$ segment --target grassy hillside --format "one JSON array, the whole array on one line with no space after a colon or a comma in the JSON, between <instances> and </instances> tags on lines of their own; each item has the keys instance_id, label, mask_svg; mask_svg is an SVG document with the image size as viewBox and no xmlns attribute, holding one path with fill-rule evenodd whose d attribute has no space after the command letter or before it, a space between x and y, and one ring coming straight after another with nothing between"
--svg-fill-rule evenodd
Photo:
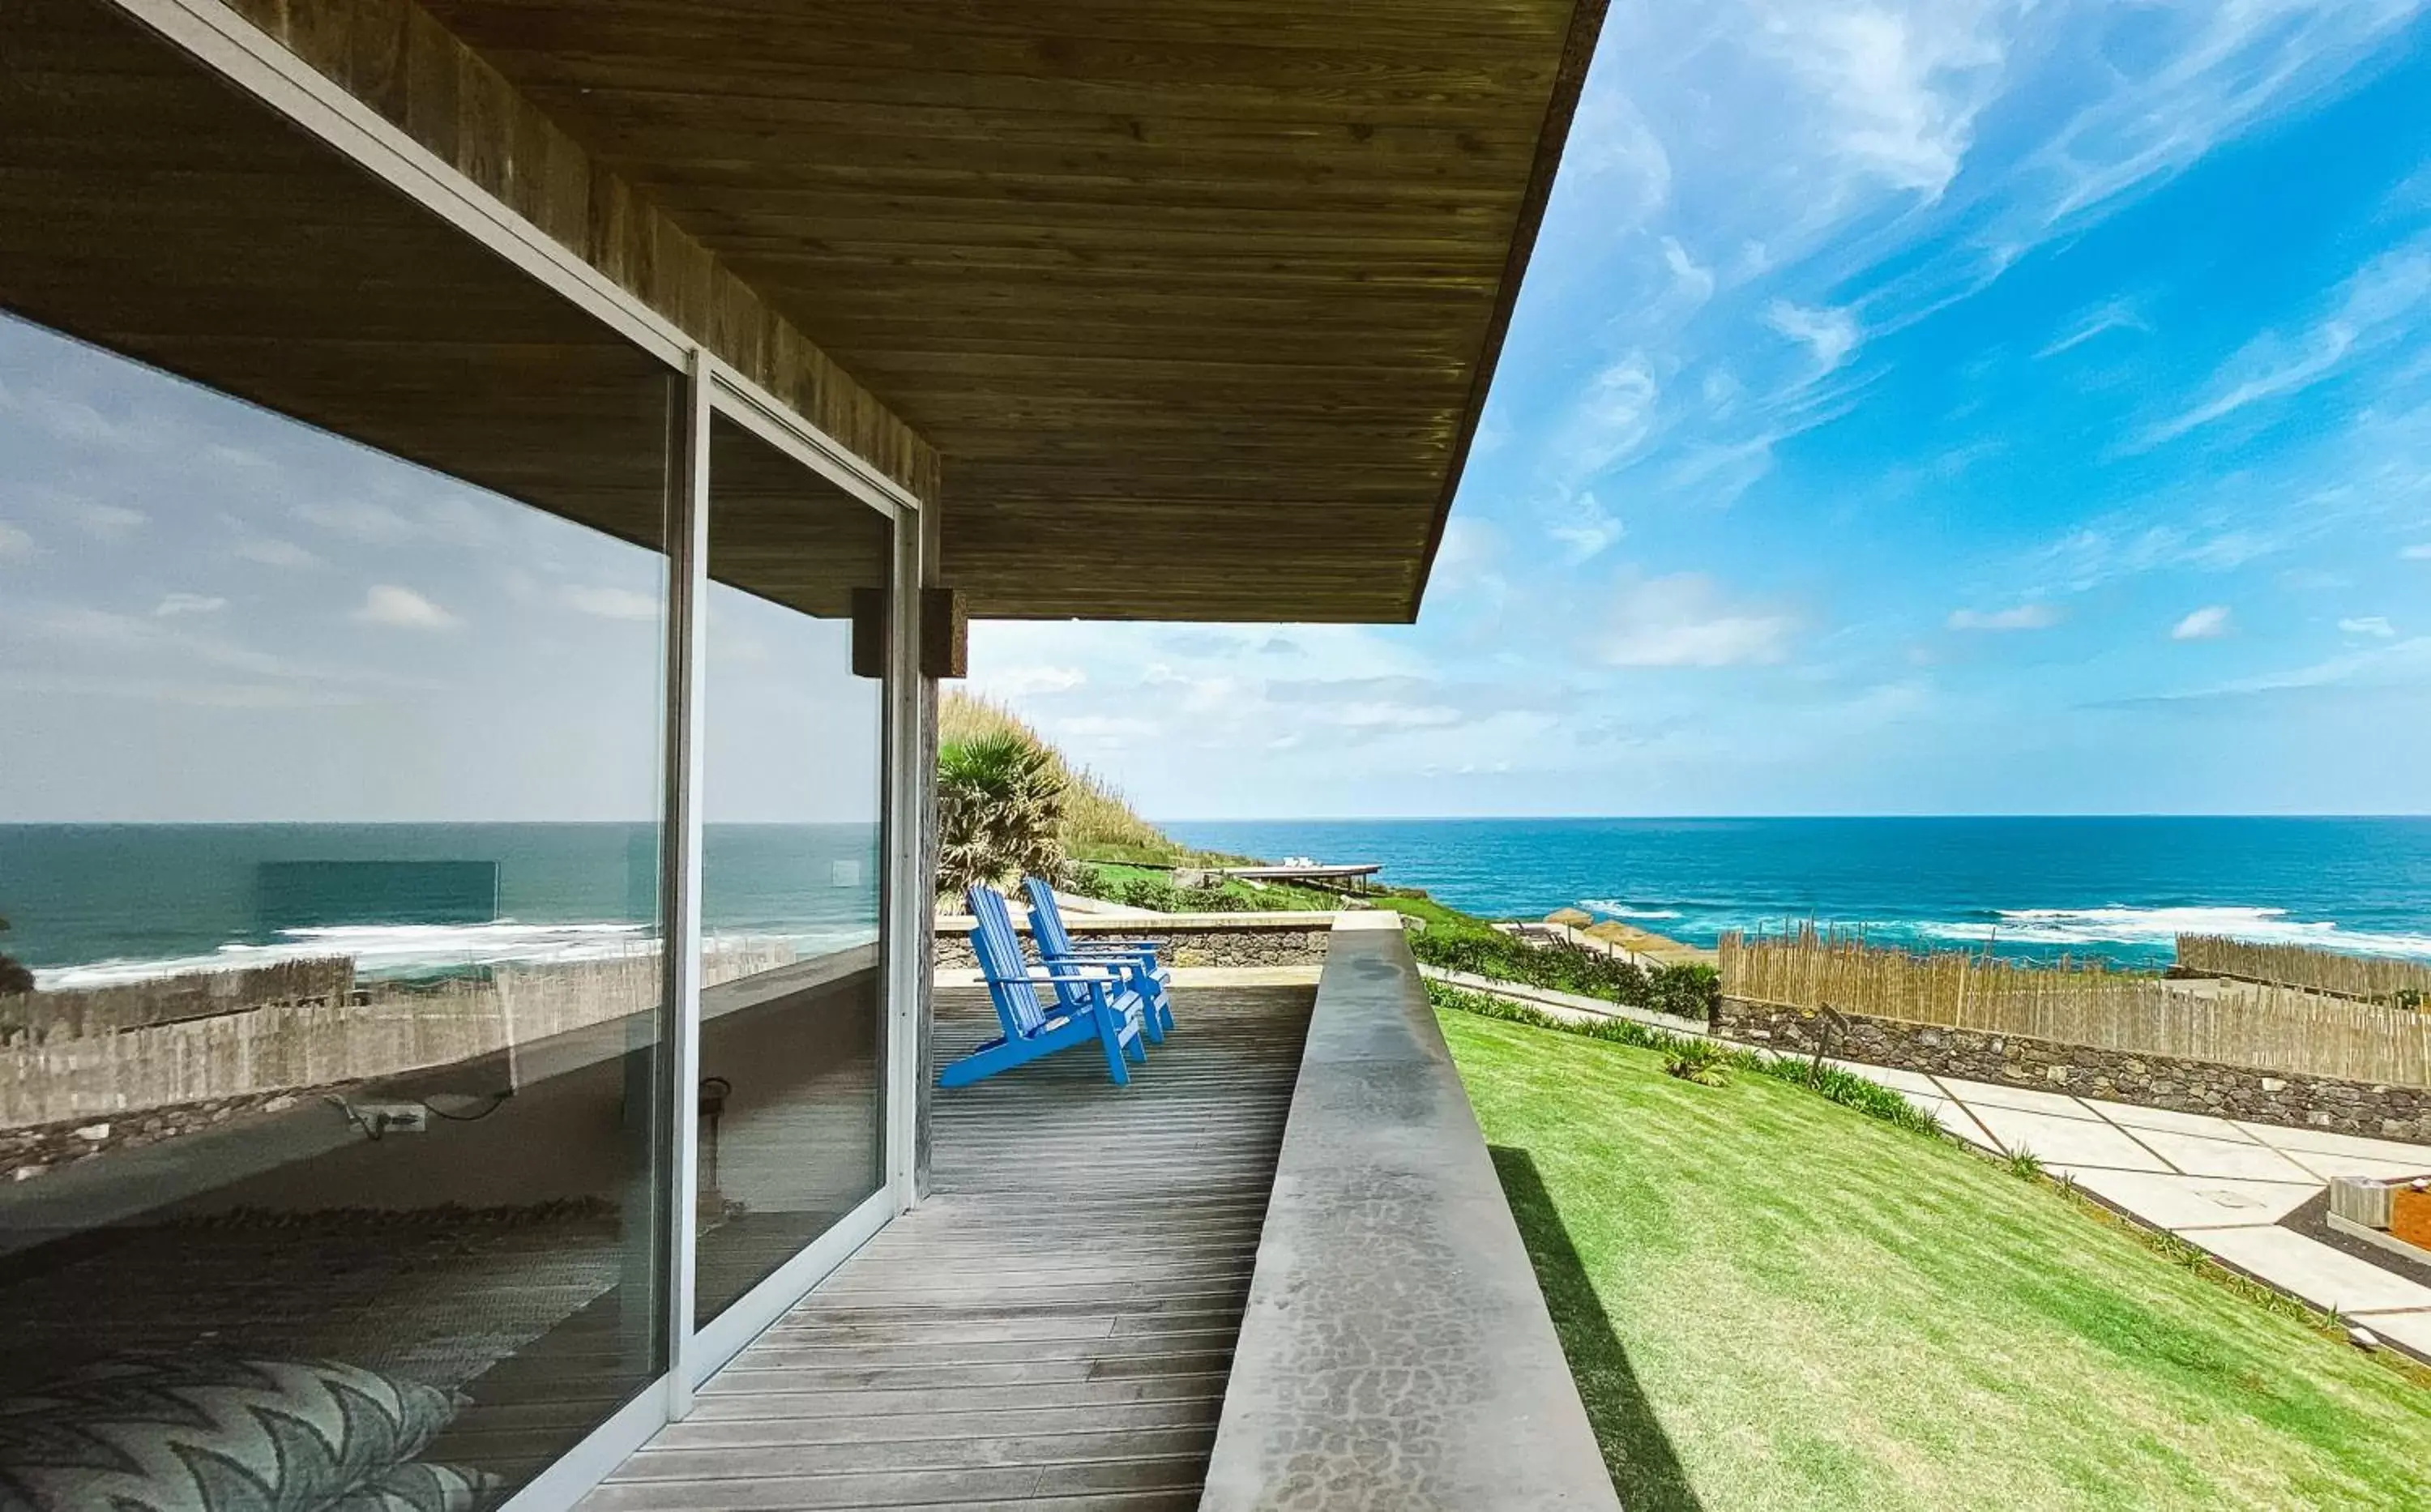
<instances>
[{"instance_id":1,"label":"grassy hillside","mask_svg":"<svg viewBox=\"0 0 2431 1512\"><path fill-rule=\"evenodd\" d=\"M1626 1506L1648 1509L2242 1508L2419 1508L2431 1504L2431 1388L2326 1337L2288 1309L2266 1308L2165 1257L2061 1192L2024 1181L1953 1144L1879 1122L1768 1076L1740 1075L1715 1088L1666 1075L1659 1053L1450 1011L1442 1019Z\"/></svg>"},{"instance_id":2,"label":"grassy hillside","mask_svg":"<svg viewBox=\"0 0 2431 1512\"><path fill-rule=\"evenodd\" d=\"M1098 774L1070 762L1023 720L999 704L956 690L947 690L940 700L940 744L948 744L1006 732L1047 753L1065 784L1063 835L1065 851L1077 859L1171 863L1187 858L1188 852L1139 815L1117 790Z\"/></svg>"}]
</instances>

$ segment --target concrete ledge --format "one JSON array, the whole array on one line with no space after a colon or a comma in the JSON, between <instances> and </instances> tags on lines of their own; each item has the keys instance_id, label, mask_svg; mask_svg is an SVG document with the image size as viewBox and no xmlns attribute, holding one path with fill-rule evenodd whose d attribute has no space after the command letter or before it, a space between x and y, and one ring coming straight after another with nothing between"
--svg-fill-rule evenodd
<instances>
[{"instance_id":1,"label":"concrete ledge","mask_svg":"<svg viewBox=\"0 0 2431 1512\"><path fill-rule=\"evenodd\" d=\"M1573 1508L1613 1512L1619 1506L1523 1244L1395 916L1352 913L1338 916L1322 973L1207 1480L1201 1512L1337 1509Z\"/></svg>"}]
</instances>

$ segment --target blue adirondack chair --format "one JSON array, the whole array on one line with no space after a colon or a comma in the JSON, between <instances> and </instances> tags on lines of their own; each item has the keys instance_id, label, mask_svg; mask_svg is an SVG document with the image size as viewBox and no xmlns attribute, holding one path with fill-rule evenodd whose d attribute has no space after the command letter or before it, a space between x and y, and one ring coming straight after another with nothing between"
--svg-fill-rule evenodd
<instances>
[{"instance_id":1,"label":"blue adirondack chair","mask_svg":"<svg viewBox=\"0 0 2431 1512\"><path fill-rule=\"evenodd\" d=\"M1111 1079L1118 1085L1129 1084L1127 1061L1145 1061L1142 1037L1145 1010L1140 996L1109 968L1073 964L1031 967L1024 961L1004 898L983 886L973 886L966 897L977 924L972 939L1003 1033L939 1071L939 1085L949 1088L963 1086L1073 1046L1095 1042L1102 1048ZM1056 990L1051 1008L1042 1003L1037 990L1042 984ZM1074 989L1075 1001L1065 1001L1061 995L1067 986Z\"/></svg>"},{"instance_id":2,"label":"blue adirondack chair","mask_svg":"<svg viewBox=\"0 0 2431 1512\"><path fill-rule=\"evenodd\" d=\"M1049 883L1035 876L1024 878L1024 889L1030 904L1031 940L1043 963L1065 962L1115 966L1144 1002L1144 1026L1150 1041L1161 1043L1174 1022L1169 997L1170 970L1158 964L1152 940L1113 939L1076 943L1065 927Z\"/></svg>"}]
</instances>

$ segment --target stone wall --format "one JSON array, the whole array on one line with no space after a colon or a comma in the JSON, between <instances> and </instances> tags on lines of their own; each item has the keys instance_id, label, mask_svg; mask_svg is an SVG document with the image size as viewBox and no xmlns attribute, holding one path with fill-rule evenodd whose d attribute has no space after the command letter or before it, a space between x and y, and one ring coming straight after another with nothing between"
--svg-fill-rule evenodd
<instances>
[{"instance_id":1,"label":"stone wall","mask_svg":"<svg viewBox=\"0 0 2431 1512\"><path fill-rule=\"evenodd\" d=\"M0 1130L0 1182L32 1180L54 1169L115 1150L141 1147L196 1133L237 1119L280 1113L330 1089L320 1087L244 1095L28 1127Z\"/></svg>"},{"instance_id":2,"label":"stone wall","mask_svg":"<svg viewBox=\"0 0 2431 1512\"><path fill-rule=\"evenodd\" d=\"M2372 1084L2062 1044L2010 1034L1938 1027L1843 1013L1849 1030L1833 1034L1826 1053L1849 1061L2278 1125L2320 1128L2371 1137L2431 1143L2431 1090ZM1724 998L1714 1024L1723 1036L1808 1053L1817 1049L1820 1016L1811 1011Z\"/></svg>"},{"instance_id":3,"label":"stone wall","mask_svg":"<svg viewBox=\"0 0 2431 1512\"><path fill-rule=\"evenodd\" d=\"M1259 966L1321 965L1325 959L1333 915L1315 915L1316 925L1213 926L1195 923L1181 928L1161 921L1125 920L1121 938L1155 941L1162 965L1180 966ZM938 969L976 970L977 962L968 938L968 929L947 924L937 930L934 964ZM1075 929L1076 942L1085 945L1093 932Z\"/></svg>"}]
</instances>

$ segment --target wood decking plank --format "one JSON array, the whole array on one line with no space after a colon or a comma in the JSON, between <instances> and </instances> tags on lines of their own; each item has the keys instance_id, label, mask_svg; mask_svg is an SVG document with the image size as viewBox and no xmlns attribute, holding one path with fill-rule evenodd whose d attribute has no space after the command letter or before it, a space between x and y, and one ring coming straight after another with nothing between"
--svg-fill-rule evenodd
<instances>
[{"instance_id":1,"label":"wood decking plank","mask_svg":"<svg viewBox=\"0 0 2431 1512\"><path fill-rule=\"evenodd\" d=\"M1179 1030L1120 1090L1082 1055L1061 1056L940 1098L930 1201L890 1226L702 1389L690 1418L664 1430L581 1504L585 1512L907 1507L1149 1512L1196 1504L1216 1425L1313 998L1309 987L1205 988L1176 993ZM964 988L939 992L937 1052L948 1060L985 1034L984 998Z\"/></svg>"}]
</instances>

